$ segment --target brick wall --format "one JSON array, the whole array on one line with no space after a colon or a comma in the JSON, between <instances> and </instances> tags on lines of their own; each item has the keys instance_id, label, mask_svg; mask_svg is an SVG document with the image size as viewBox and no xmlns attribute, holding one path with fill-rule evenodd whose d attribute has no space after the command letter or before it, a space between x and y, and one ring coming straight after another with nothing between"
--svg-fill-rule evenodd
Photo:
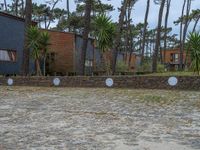
<instances>
[{"instance_id":1,"label":"brick wall","mask_svg":"<svg viewBox=\"0 0 200 150\"><path fill-rule=\"evenodd\" d=\"M177 85L173 87L168 85L168 78L170 77L142 76L114 76L116 77L111 77L114 81L113 89L114 88L132 88L139 89L137 88L148 89L168 89L189 90L200 90L200 77L196 76L190 77L177 77L178 79L178 83ZM109 77L58 77L61 81L60 87L106 87L105 82L105 80ZM54 77L13 77L14 82L13 86L41 86L48 87L53 86L53 81ZM7 82L8 78L0 77L0 85L7 85Z\"/></svg>"},{"instance_id":2,"label":"brick wall","mask_svg":"<svg viewBox=\"0 0 200 150\"><path fill-rule=\"evenodd\" d=\"M53 72L61 73L64 75L65 75L69 72L73 72L74 70L74 60L75 42L75 35L71 33L60 32L49 30L43 30L48 32L50 36L50 40L49 53L55 53L55 58L54 62L51 62L50 65L50 72L55 73Z\"/></svg>"}]
</instances>

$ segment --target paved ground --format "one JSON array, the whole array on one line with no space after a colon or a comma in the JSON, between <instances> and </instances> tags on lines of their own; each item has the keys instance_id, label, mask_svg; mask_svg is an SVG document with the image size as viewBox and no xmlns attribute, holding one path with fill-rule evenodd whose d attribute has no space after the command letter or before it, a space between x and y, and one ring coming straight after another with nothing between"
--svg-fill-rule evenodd
<instances>
[{"instance_id":1,"label":"paved ground","mask_svg":"<svg viewBox=\"0 0 200 150\"><path fill-rule=\"evenodd\" d=\"M72 150L76 149L81 150L159 150L196 150L200 149L200 92L177 91L147 90L107 89L91 89L69 88L50 88L0 87L0 149L29 150L29 149L46 150L51 150L55 149L64 150Z\"/></svg>"}]
</instances>

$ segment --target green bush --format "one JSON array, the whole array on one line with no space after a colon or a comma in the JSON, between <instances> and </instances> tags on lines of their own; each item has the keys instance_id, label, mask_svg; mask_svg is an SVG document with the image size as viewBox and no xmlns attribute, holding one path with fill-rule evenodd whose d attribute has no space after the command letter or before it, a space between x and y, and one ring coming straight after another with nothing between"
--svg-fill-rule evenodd
<instances>
[{"instance_id":1,"label":"green bush","mask_svg":"<svg viewBox=\"0 0 200 150\"><path fill-rule=\"evenodd\" d=\"M157 66L157 71L158 73L162 73L165 72L165 66L164 65L159 63Z\"/></svg>"},{"instance_id":2,"label":"green bush","mask_svg":"<svg viewBox=\"0 0 200 150\"><path fill-rule=\"evenodd\" d=\"M141 65L137 67L137 72L151 72L152 70L152 68L151 63L147 62L146 62Z\"/></svg>"},{"instance_id":3,"label":"green bush","mask_svg":"<svg viewBox=\"0 0 200 150\"><path fill-rule=\"evenodd\" d=\"M118 61L116 65L116 72L124 72L128 71L128 64L127 64L123 61Z\"/></svg>"}]
</instances>

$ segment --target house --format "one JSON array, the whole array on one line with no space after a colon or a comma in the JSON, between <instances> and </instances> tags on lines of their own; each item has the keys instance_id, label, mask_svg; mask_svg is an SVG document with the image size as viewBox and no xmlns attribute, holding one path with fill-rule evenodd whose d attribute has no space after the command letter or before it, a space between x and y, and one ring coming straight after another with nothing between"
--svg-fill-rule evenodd
<instances>
[{"instance_id":1,"label":"house","mask_svg":"<svg viewBox=\"0 0 200 150\"><path fill-rule=\"evenodd\" d=\"M41 30L48 32L50 36L50 42L49 51L47 57L46 66L47 74L52 75L77 75L80 73L81 67L80 69L81 55L81 48L83 40L81 35L78 35L74 33L67 32L63 32L51 30ZM100 63L100 54L99 50L95 48L94 41L94 39L90 38L89 37L88 44L86 54L86 59L85 64L86 74L92 74L94 68L98 68L98 66Z\"/></svg>"},{"instance_id":2,"label":"house","mask_svg":"<svg viewBox=\"0 0 200 150\"><path fill-rule=\"evenodd\" d=\"M79 75L81 68L80 69L81 56L81 48L83 40L81 35L78 35L74 33L56 31L52 30L47 30L41 29L41 31L45 31L49 33L50 37L50 41L49 50L45 64L46 70L46 74L51 75ZM23 50L24 44L25 28L24 26L25 20L19 17L14 16L6 13L0 12L0 75L18 75L21 73L23 60ZM85 64L86 74L90 75L95 72L102 71L102 54L99 49L95 45L95 41L93 38L89 38L88 43L86 54L86 59ZM132 54L130 61L130 70L134 70L138 60L137 56ZM29 70L30 74L35 74L35 66L34 61L30 59ZM119 52L119 53L117 58L119 62L121 58L124 61L125 57L124 53ZM128 63L129 57L127 55L125 62ZM41 68L44 66L41 61ZM37 23L33 22L33 25L37 25ZM111 51L109 55L113 56L112 55ZM109 59L112 60L111 56Z\"/></svg>"},{"instance_id":3,"label":"house","mask_svg":"<svg viewBox=\"0 0 200 150\"><path fill-rule=\"evenodd\" d=\"M46 30L42 29L41 31L44 31L49 33L50 37L50 45L48 51L46 63L46 73L49 75L79 75L80 73L81 67L80 69L81 55L82 43L83 41L82 36L74 33L57 31L53 30ZM86 74L90 75L94 73L95 74L101 74L105 73L105 67L103 67L103 58L102 54L95 44L95 40L93 38L89 38L88 43L86 54L85 69ZM133 71L140 62L138 55L133 54L131 55L130 66L130 70ZM106 55L108 61L111 61L112 57L112 52L110 51L104 54ZM119 52L117 60L119 61L122 59L124 62L124 53ZM126 63L128 64L129 59L129 55L126 59Z\"/></svg>"},{"instance_id":4,"label":"house","mask_svg":"<svg viewBox=\"0 0 200 150\"><path fill-rule=\"evenodd\" d=\"M164 63L169 70L173 71L178 69L180 65L180 48L175 48L173 49L169 49L165 50L165 54L164 56L164 50L162 50L162 55L163 57L165 56L165 58L163 58L163 59ZM190 61L187 56L187 53L184 49L183 56L183 67L185 67L188 63L189 65Z\"/></svg>"},{"instance_id":5,"label":"house","mask_svg":"<svg viewBox=\"0 0 200 150\"><path fill-rule=\"evenodd\" d=\"M0 12L0 74L3 75L15 75L20 74L21 70L23 54L24 38L25 32L25 28L24 26L25 20L19 17L14 16L6 13ZM29 69L30 73L33 73L34 71L34 62L32 61L31 60L29 66L30 70ZM33 22L34 26L35 25L37 24Z\"/></svg>"}]
</instances>

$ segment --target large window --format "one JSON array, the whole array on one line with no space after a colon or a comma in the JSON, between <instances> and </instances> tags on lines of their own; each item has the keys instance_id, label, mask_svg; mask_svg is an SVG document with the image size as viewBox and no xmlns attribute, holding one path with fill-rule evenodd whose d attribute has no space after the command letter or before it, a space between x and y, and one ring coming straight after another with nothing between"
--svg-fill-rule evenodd
<instances>
[{"instance_id":1,"label":"large window","mask_svg":"<svg viewBox=\"0 0 200 150\"><path fill-rule=\"evenodd\" d=\"M16 51L10 50L6 50L0 49L0 61L17 62L16 61Z\"/></svg>"}]
</instances>

